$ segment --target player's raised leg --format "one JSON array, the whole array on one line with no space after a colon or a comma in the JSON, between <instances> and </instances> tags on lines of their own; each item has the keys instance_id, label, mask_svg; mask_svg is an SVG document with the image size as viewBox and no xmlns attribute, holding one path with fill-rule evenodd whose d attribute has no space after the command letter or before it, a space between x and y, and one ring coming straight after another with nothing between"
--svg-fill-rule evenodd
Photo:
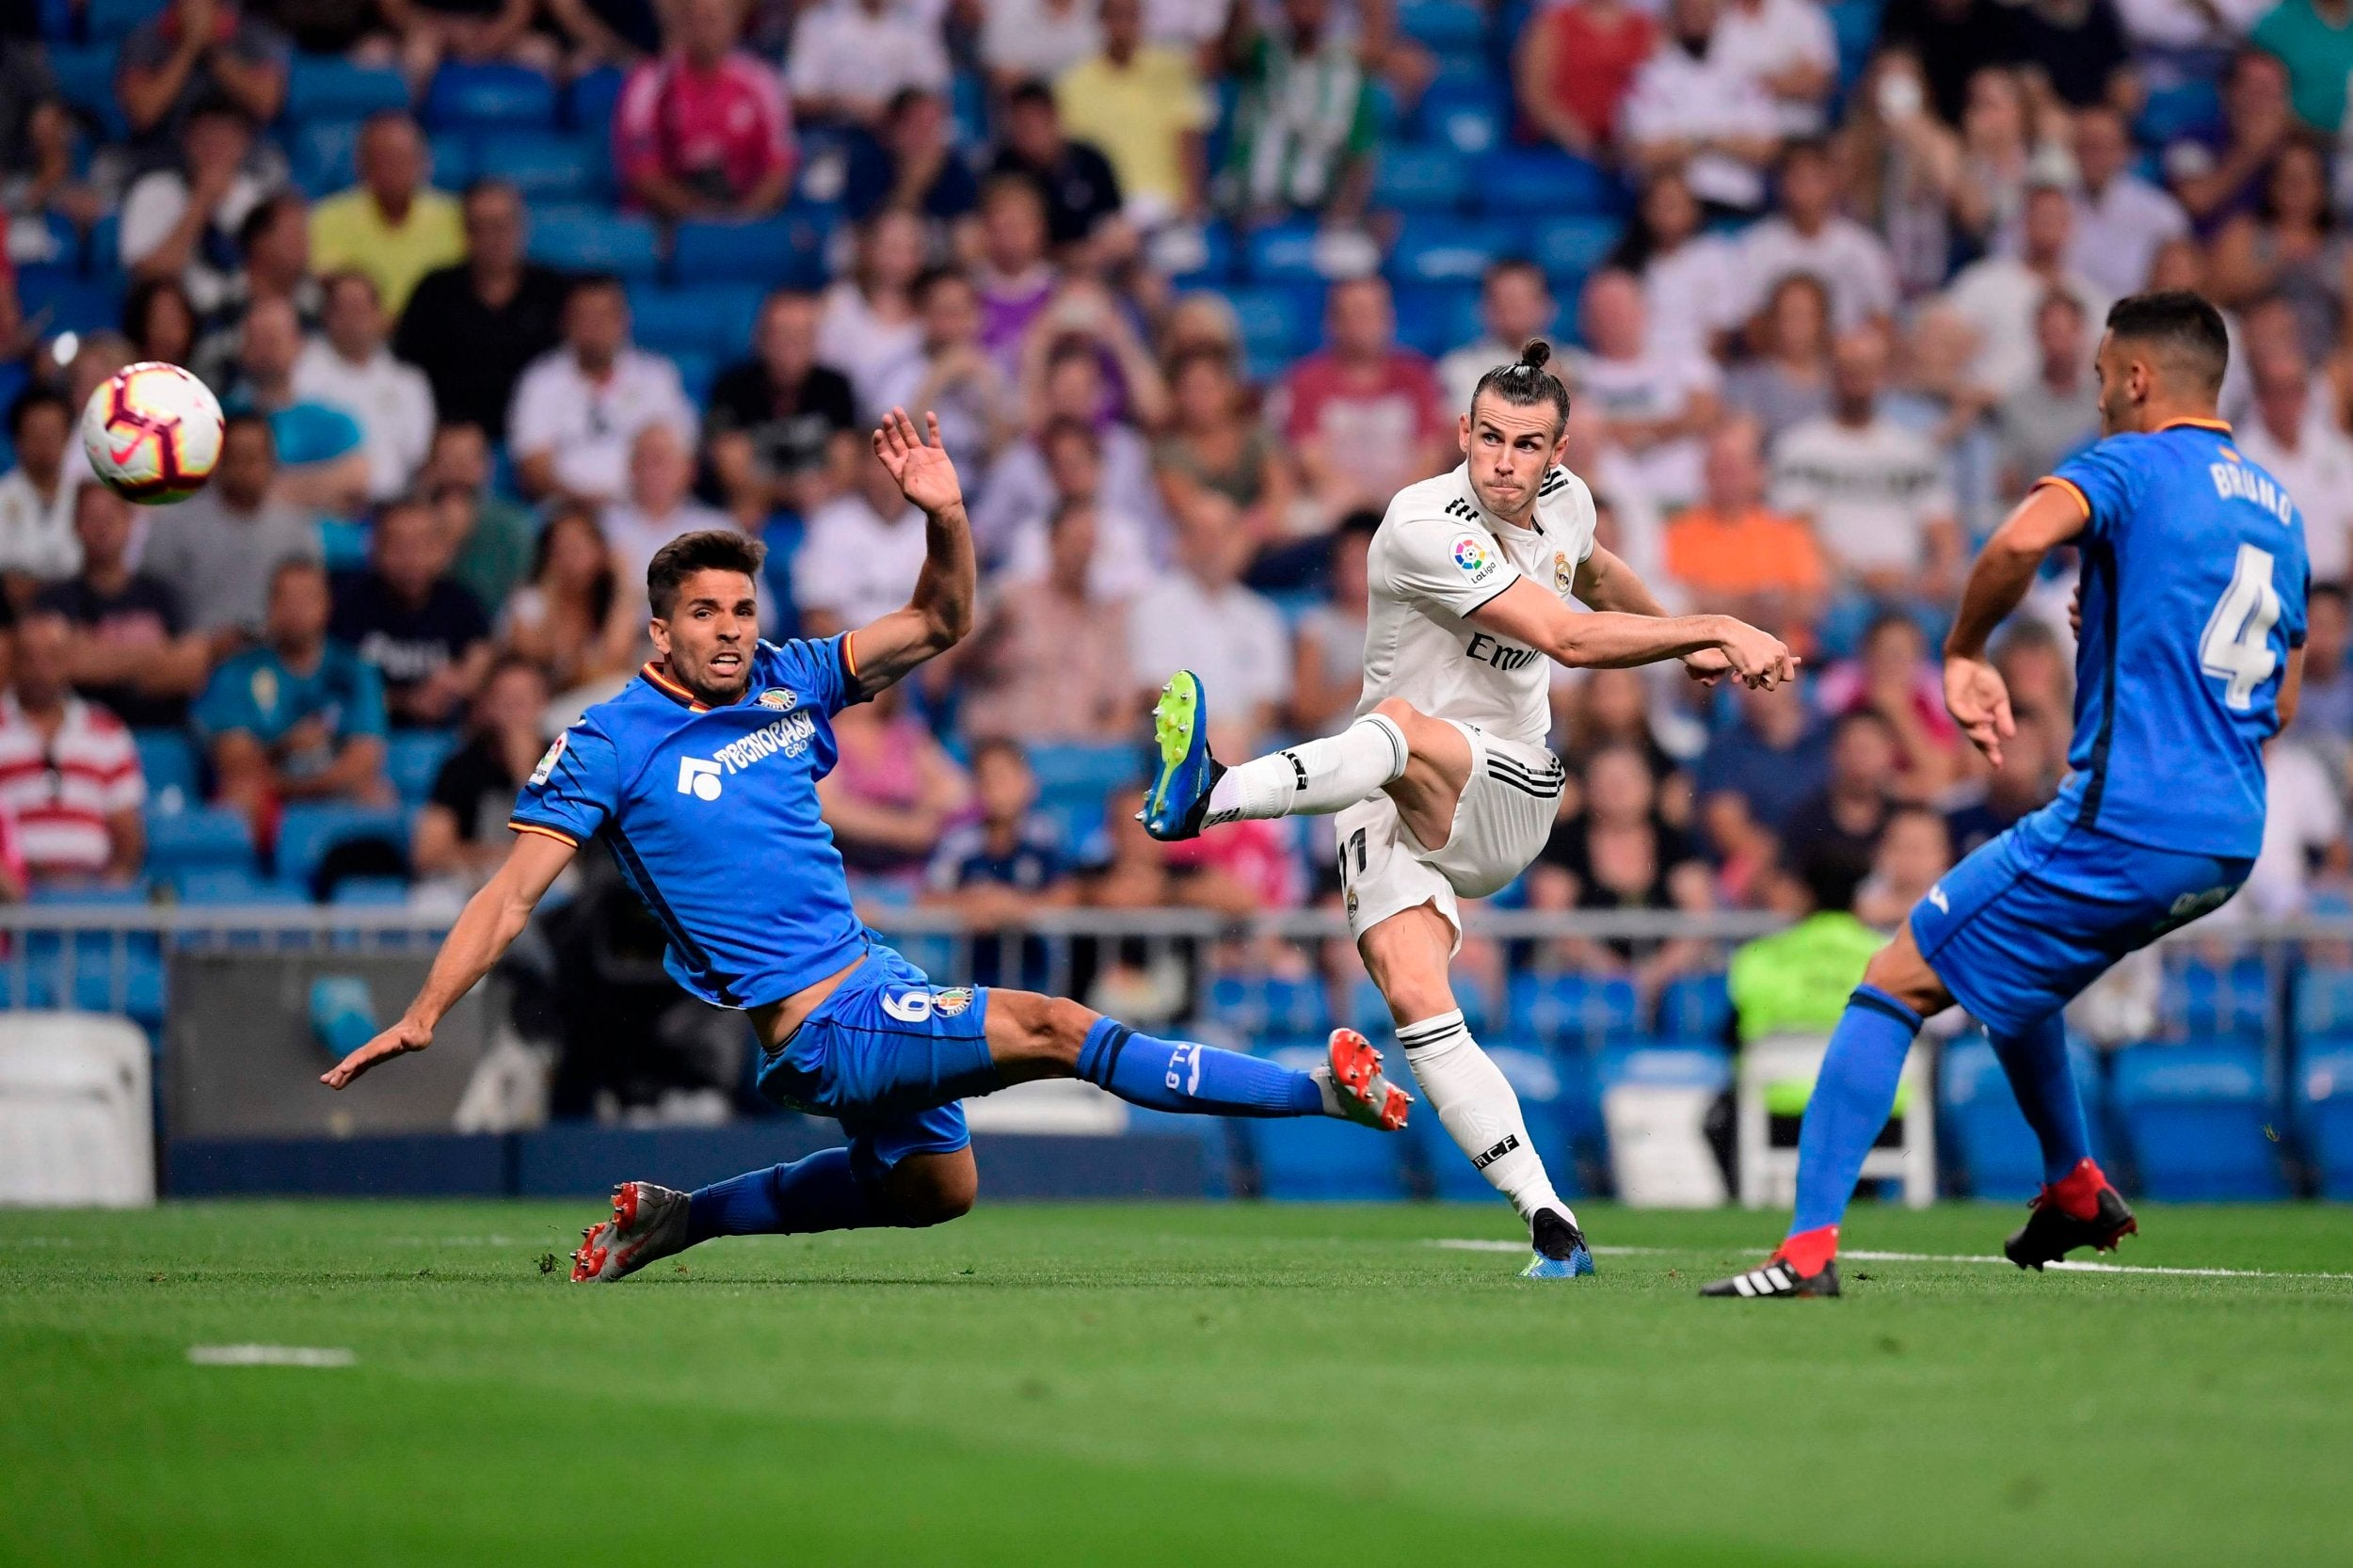
<instances>
[{"instance_id":1,"label":"player's raised leg","mask_svg":"<svg viewBox=\"0 0 2353 1568\"><path fill-rule=\"evenodd\" d=\"M1430 903L1393 915L1366 930L1358 944L1369 971L1389 1005L1409 1066L1448 1134L1529 1225L1535 1256L1525 1272L1531 1277L1573 1277L1594 1272L1593 1258L1571 1209L1560 1199L1532 1141L1514 1090L1471 1034L1447 976L1456 933L1447 917Z\"/></svg>"},{"instance_id":2,"label":"player's raised leg","mask_svg":"<svg viewBox=\"0 0 2353 1568\"><path fill-rule=\"evenodd\" d=\"M1209 755L1207 739L1207 695L1194 673L1179 670L1165 683L1153 718L1160 760L1142 819L1154 837L1164 840L1190 839L1207 827L1232 821L1336 812L1393 783L1407 772L1412 754L1409 737L1391 703L1382 704L1337 735L1307 742L1228 768Z\"/></svg>"}]
</instances>

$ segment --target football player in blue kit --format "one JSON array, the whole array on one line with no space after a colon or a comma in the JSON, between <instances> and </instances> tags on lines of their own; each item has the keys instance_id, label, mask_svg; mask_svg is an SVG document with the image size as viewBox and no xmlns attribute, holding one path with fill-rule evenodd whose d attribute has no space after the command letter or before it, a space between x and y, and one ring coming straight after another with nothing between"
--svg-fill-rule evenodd
<instances>
[{"instance_id":1,"label":"football player in blue kit","mask_svg":"<svg viewBox=\"0 0 2353 1568\"><path fill-rule=\"evenodd\" d=\"M2241 454L2215 409L2229 351L2221 316L2196 294L2162 291L2125 298L2111 310L2096 360L2104 440L2041 480L1993 536L1972 573L1945 648L1945 696L1954 718L1995 767L2015 728L2004 681L1983 651L1993 630L2021 601L2048 551L2071 543L2081 552L2075 712L2069 777L2057 799L1971 855L1932 888L1869 967L1833 1033L1802 1122L1796 1210L1791 1232L1767 1264L1706 1286L1703 1295L1756 1299L1838 1295L1837 1230L1866 1154L1890 1115L1907 1049L1925 1017L1957 1001L1983 1024L2041 1149L2044 1179L2025 1224L2005 1244L2010 1261L2038 1270L2081 1245L2107 1251L2138 1226L2093 1159L2067 1052L2061 1007L2117 960L2223 904L2245 880L2261 845L2265 815L2265 743L2292 719L2299 692L2309 571L2302 521L2282 486Z\"/></svg>"},{"instance_id":2,"label":"football player in blue kit","mask_svg":"<svg viewBox=\"0 0 2353 1568\"><path fill-rule=\"evenodd\" d=\"M519 794L511 856L456 920L418 995L399 1020L322 1077L339 1091L383 1061L429 1047L437 1022L497 961L583 842L600 836L668 938L665 968L688 992L714 1005L747 1010L764 1052L757 1083L771 1099L840 1121L848 1145L685 1193L635 1180L616 1187L612 1217L588 1228L573 1259L574 1281L614 1280L711 1237L935 1224L968 1211L978 1186L961 1099L1033 1079L1078 1076L1136 1104L1164 1111L1247 1116L1334 1115L1392 1132L1403 1125L1410 1097L1383 1076L1379 1055L1353 1031L1335 1031L1326 1060L1308 1072L1186 1041L1154 1039L1066 1000L1000 988L939 988L861 924L814 787L838 760L832 719L950 648L968 631L976 584L972 547L957 477L932 418L924 434L896 408L872 439L875 454L925 519L927 556L907 605L829 640L759 642L755 591L762 547L732 532L690 533L663 547L647 569L651 639L659 656L616 697L595 706L555 741Z\"/></svg>"}]
</instances>

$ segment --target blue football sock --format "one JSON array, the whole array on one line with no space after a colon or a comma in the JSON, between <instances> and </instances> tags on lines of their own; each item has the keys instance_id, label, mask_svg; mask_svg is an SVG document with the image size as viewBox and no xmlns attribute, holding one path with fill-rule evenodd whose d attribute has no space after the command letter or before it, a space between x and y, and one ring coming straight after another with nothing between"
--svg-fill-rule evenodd
<instances>
[{"instance_id":1,"label":"blue football sock","mask_svg":"<svg viewBox=\"0 0 2353 1568\"><path fill-rule=\"evenodd\" d=\"M1897 998L1867 984L1857 987L1835 1030L1805 1111L1801 1128L1793 1235L1838 1224L1851 1196L1866 1154L1883 1128L1892 1112L1906 1054L1923 1019Z\"/></svg>"},{"instance_id":2,"label":"blue football sock","mask_svg":"<svg viewBox=\"0 0 2353 1568\"><path fill-rule=\"evenodd\" d=\"M799 1234L888 1225L892 1220L879 1194L855 1176L847 1148L832 1148L793 1162L744 1174L691 1192L688 1224L689 1245L724 1235Z\"/></svg>"},{"instance_id":3,"label":"blue football sock","mask_svg":"<svg viewBox=\"0 0 2353 1568\"><path fill-rule=\"evenodd\" d=\"M1311 1075L1243 1054L1189 1042L1164 1040L1140 1033L1112 1019L1100 1018L1090 1030L1079 1058L1078 1076L1134 1104L1169 1112L1262 1117L1286 1117L1323 1113L1322 1091Z\"/></svg>"},{"instance_id":4,"label":"blue football sock","mask_svg":"<svg viewBox=\"0 0 2353 1568\"><path fill-rule=\"evenodd\" d=\"M2009 1038L1993 1033L1990 1041L2004 1069L2021 1109L2041 1143L2045 1182L2057 1184L2091 1155L2085 1112L2071 1067L2062 1016L2056 1012L2020 1035Z\"/></svg>"}]
</instances>

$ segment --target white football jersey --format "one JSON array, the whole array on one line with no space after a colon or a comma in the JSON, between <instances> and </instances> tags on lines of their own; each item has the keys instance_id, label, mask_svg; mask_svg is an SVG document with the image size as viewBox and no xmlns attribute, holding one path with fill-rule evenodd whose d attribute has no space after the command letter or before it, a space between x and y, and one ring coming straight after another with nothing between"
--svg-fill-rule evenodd
<instances>
[{"instance_id":1,"label":"white football jersey","mask_svg":"<svg viewBox=\"0 0 2353 1568\"><path fill-rule=\"evenodd\" d=\"M1363 713L1386 697L1401 697L1427 715L1475 725L1493 734L1531 745L1544 746L1550 728L1548 656L1496 635L1469 623L1467 616L1524 577L1571 601L1577 569L1594 550L1595 507L1587 484L1563 467L1552 467L1544 479L1530 528L1495 520L1479 503L1465 466L1398 491L1371 545Z\"/></svg>"}]
</instances>

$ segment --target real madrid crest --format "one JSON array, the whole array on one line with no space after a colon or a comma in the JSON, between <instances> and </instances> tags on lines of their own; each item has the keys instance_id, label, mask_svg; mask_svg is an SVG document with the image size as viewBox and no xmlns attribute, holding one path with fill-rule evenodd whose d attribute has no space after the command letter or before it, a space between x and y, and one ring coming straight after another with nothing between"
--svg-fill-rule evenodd
<instances>
[{"instance_id":1,"label":"real madrid crest","mask_svg":"<svg viewBox=\"0 0 2353 1568\"><path fill-rule=\"evenodd\" d=\"M1555 551L1555 580L1557 592L1564 598L1573 594L1575 570L1574 565L1564 552Z\"/></svg>"}]
</instances>

